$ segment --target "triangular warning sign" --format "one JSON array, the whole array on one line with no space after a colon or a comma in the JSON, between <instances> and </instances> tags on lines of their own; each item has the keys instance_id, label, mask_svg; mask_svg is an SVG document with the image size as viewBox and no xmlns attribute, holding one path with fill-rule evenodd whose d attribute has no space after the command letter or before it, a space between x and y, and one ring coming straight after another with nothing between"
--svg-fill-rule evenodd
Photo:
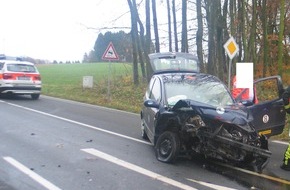
<instances>
[{"instance_id":1,"label":"triangular warning sign","mask_svg":"<svg viewBox=\"0 0 290 190\"><path fill-rule=\"evenodd\" d=\"M103 60L119 60L119 57L114 47L112 42L110 42L102 57Z\"/></svg>"}]
</instances>

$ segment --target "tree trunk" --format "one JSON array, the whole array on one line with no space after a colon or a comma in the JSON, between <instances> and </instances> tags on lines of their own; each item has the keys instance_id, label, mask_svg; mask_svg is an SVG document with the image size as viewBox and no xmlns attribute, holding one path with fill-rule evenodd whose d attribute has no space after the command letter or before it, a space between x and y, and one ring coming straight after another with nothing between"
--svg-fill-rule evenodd
<instances>
[{"instance_id":1,"label":"tree trunk","mask_svg":"<svg viewBox=\"0 0 290 190\"><path fill-rule=\"evenodd\" d=\"M131 34L132 38L133 56L133 77L134 85L138 86L137 85L139 84L139 79L138 81L139 76L138 71L138 66L137 45L138 35L137 26L137 22L135 13L133 5L134 4L130 1L132 0L127 0L130 9L131 15Z\"/></svg>"},{"instance_id":2,"label":"tree trunk","mask_svg":"<svg viewBox=\"0 0 290 190\"><path fill-rule=\"evenodd\" d=\"M172 34L171 27L171 13L170 2L171 1L167 0L167 9L168 25L168 31L169 47L169 52L172 52L172 37L171 32Z\"/></svg>"},{"instance_id":3,"label":"tree trunk","mask_svg":"<svg viewBox=\"0 0 290 190\"><path fill-rule=\"evenodd\" d=\"M246 10L245 1L239 1L241 2L240 17L241 22L240 29L241 36L242 40L241 39L242 43L242 49L241 49L243 52L243 60L244 62L248 62L249 61L248 48L247 39L248 41L247 34L247 30L248 26L246 22L246 14L245 16Z\"/></svg>"},{"instance_id":4,"label":"tree trunk","mask_svg":"<svg viewBox=\"0 0 290 190\"><path fill-rule=\"evenodd\" d=\"M285 6L285 0L280 0L280 16L279 33L278 50L278 73L282 78L283 68L283 44L284 30L284 22Z\"/></svg>"},{"instance_id":5,"label":"tree trunk","mask_svg":"<svg viewBox=\"0 0 290 190\"><path fill-rule=\"evenodd\" d=\"M181 51L184 52L188 52L188 44L187 27L187 0L182 0L182 38Z\"/></svg>"},{"instance_id":6,"label":"tree trunk","mask_svg":"<svg viewBox=\"0 0 290 190\"><path fill-rule=\"evenodd\" d=\"M144 61L144 55L143 57L144 47L143 49L145 42L144 31L144 27L140 19L137 8L136 1L137 0L132 0L133 2L133 7L136 20L138 25L139 25L140 31L140 35L138 35L138 31L137 32L137 36L136 34L137 40L137 46L139 58L141 69L142 76L143 80L146 80L145 66ZM138 30L138 26L137 29Z\"/></svg>"},{"instance_id":7,"label":"tree trunk","mask_svg":"<svg viewBox=\"0 0 290 190\"><path fill-rule=\"evenodd\" d=\"M252 19L250 33L250 37L248 45L249 49L249 60L252 60L255 66L257 64L256 55L257 50L255 41L257 33L256 34L257 18L257 2L256 0L252 0Z\"/></svg>"},{"instance_id":8,"label":"tree trunk","mask_svg":"<svg viewBox=\"0 0 290 190\"><path fill-rule=\"evenodd\" d=\"M219 70L218 68L219 73L219 77L225 82L228 75L227 73L229 72L228 67L226 63L226 56L225 51L223 47L224 44L229 37L229 34L227 29L227 25L228 7L228 0L225 0L224 2L222 12L221 10L222 15L220 15L220 21L217 23L220 23L218 29L219 27L219 34L217 35L221 36L217 38L220 40L218 42L218 46L217 48L218 54L220 58L218 62L219 66Z\"/></svg>"},{"instance_id":9,"label":"tree trunk","mask_svg":"<svg viewBox=\"0 0 290 190\"><path fill-rule=\"evenodd\" d=\"M217 54L217 34L218 28L217 30L218 11L221 9L218 9L217 4L220 2L218 1L206 0L206 14L208 26L208 64L207 69L208 73L212 74L213 75L218 75L217 68L218 59Z\"/></svg>"},{"instance_id":10,"label":"tree trunk","mask_svg":"<svg viewBox=\"0 0 290 190\"><path fill-rule=\"evenodd\" d=\"M196 35L197 54L199 61L201 65L201 71L204 72L205 72L204 64L203 59L203 42L202 44L203 38L203 26L202 9L202 5L201 1L203 0L197 0L196 5L197 19L198 23L198 27Z\"/></svg>"},{"instance_id":11,"label":"tree trunk","mask_svg":"<svg viewBox=\"0 0 290 190\"><path fill-rule=\"evenodd\" d=\"M156 52L160 52L160 45L159 40L158 25L157 19L156 6L156 0L152 0L152 4L153 20L154 29L155 39L155 44Z\"/></svg>"},{"instance_id":12,"label":"tree trunk","mask_svg":"<svg viewBox=\"0 0 290 190\"><path fill-rule=\"evenodd\" d=\"M268 34L267 17L267 7L266 1L268 0L263 0L262 5L262 19L263 35L263 67L263 77L265 77L267 73L268 65L268 57L269 53L268 46Z\"/></svg>"},{"instance_id":13,"label":"tree trunk","mask_svg":"<svg viewBox=\"0 0 290 190\"><path fill-rule=\"evenodd\" d=\"M178 52L179 51L178 42L177 26L176 15L175 0L172 0L172 10L173 20L174 34L175 48L175 52Z\"/></svg>"},{"instance_id":14,"label":"tree trunk","mask_svg":"<svg viewBox=\"0 0 290 190\"><path fill-rule=\"evenodd\" d=\"M150 0L146 0L145 10L146 12L146 33L145 48L145 52L144 50L146 66L147 81L149 81L151 77L153 72L151 66L148 54L151 53L151 32L150 11Z\"/></svg>"}]
</instances>

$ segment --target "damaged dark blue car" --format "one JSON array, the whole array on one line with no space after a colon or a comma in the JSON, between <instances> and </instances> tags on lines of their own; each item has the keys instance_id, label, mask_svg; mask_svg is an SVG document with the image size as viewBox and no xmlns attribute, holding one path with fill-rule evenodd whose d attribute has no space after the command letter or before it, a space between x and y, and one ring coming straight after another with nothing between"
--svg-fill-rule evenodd
<instances>
[{"instance_id":1,"label":"damaged dark blue car","mask_svg":"<svg viewBox=\"0 0 290 190\"><path fill-rule=\"evenodd\" d=\"M257 80L254 85L257 89L255 96L259 97L259 103L234 99L227 87L216 77L208 74L200 73L199 64L197 58L190 54L186 53L156 53L149 55L154 74L150 81L144 97L144 105L141 112L141 123L142 137L149 140L155 146L156 156L159 161L169 163L175 161L179 156L186 155L202 154L206 157L217 159L230 164L238 165L249 165L256 171L262 171L271 155L271 153L268 149L268 142L267 138L282 133L285 125L285 113L281 96L283 92L283 86L280 76L275 76Z\"/></svg>"}]
</instances>

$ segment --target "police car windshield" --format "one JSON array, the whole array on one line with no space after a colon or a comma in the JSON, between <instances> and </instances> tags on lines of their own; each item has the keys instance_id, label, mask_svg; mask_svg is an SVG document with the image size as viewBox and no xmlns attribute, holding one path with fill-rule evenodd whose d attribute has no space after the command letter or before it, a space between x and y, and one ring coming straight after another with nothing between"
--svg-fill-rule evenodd
<instances>
[{"instance_id":1,"label":"police car windshield","mask_svg":"<svg viewBox=\"0 0 290 190\"><path fill-rule=\"evenodd\" d=\"M34 66L33 65L21 64L8 64L7 66L7 70L13 72L32 72L30 73L36 72L36 70Z\"/></svg>"}]
</instances>

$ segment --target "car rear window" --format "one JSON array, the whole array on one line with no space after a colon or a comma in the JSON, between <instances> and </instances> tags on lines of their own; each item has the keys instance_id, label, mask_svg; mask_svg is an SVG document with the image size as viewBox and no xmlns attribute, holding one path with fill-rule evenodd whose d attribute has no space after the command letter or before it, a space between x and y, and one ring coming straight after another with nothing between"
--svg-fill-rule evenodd
<instances>
[{"instance_id":1,"label":"car rear window","mask_svg":"<svg viewBox=\"0 0 290 190\"><path fill-rule=\"evenodd\" d=\"M7 70L13 72L36 72L36 70L34 66L33 65L21 64L8 64L7 66Z\"/></svg>"},{"instance_id":2,"label":"car rear window","mask_svg":"<svg viewBox=\"0 0 290 190\"><path fill-rule=\"evenodd\" d=\"M152 63L154 66L154 70L158 72L165 71L189 71L198 72L199 70L198 61L193 59L188 59L181 57L175 57L171 59L172 58L164 57L166 58L161 58L153 60Z\"/></svg>"},{"instance_id":3,"label":"car rear window","mask_svg":"<svg viewBox=\"0 0 290 190\"><path fill-rule=\"evenodd\" d=\"M4 65L4 63L2 62L0 62L0 69L2 69Z\"/></svg>"}]
</instances>

